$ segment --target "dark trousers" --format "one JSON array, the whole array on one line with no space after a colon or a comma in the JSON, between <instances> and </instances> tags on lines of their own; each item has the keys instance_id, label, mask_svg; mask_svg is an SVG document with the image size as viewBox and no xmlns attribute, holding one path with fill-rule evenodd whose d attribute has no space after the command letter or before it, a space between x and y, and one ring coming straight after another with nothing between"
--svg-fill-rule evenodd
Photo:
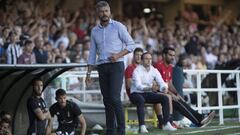
<instances>
[{"instance_id":1,"label":"dark trousers","mask_svg":"<svg viewBox=\"0 0 240 135\"><path fill-rule=\"evenodd\" d=\"M140 125L144 125L145 123L144 119L145 119L144 105L145 103L149 103L154 104L161 103L163 111L163 124L165 125L169 120L169 102L170 102L168 97L162 94L158 94L153 92L147 92L143 93L134 93L130 94L130 101L137 106L137 111L139 123L139 127Z\"/></svg>"},{"instance_id":2,"label":"dark trousers","mask_svg":"<svg viewBox=\"0 0 240 135\"><path fill-rule=\"evenodd\" d=\"M173 108L180 112L183 115L193 122L195 124L198 126L201 126L201 122L203 119L204 118L202 114L200 114L189 106L187 103L180 99L181 100L174 101L176 100L172 100L173 106Z\"/></svg>"},{"instance_id":3,"label":"dark trousers","mask_svg":"<svg viewBox=\"0 0 240 135\"><path fill-rule=\"evenodd\" d=\"M103 100L105 107L106 122L106 126L107 130L106 131L106 135L114 135L116 125L117 123L117 133L120 135L124 135L125 133L125 119L123 111L123 108L120 97L123 80L124 70L124 63L122 62L118 62L114 63L110 63L98 65L99 80L101 92L103 96Z\"/></svg>"}]
</instances>

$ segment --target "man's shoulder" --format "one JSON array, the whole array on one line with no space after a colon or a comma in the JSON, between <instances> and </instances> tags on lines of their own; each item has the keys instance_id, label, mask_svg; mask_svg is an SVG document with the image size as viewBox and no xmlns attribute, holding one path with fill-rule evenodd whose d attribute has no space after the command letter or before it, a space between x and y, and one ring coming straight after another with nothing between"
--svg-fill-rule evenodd
<instances>
[{"instance_id":1,"label":"man's shoulder","mask_svg":"<svg viewBox=\"0 0 240 135\"><path fill-rule=\"evenodd\" d=\"M154 64L152 65L157 66L162 66L163 65L163 61L159 61Z\"/></svg>"},{"instance_id":2,"label":"man's shoulder","mask_svg":"<svg viewBox=\"0 0 240 135\"><path fill-rule=\"evenodd\" d=\"M59 109L60 109L60 108L57 103L57 102L53 104L52 104L49 109L50 112L52 113Z\"/></svg>"},{"instance_id":3,"label":"man's shoulder","mask_svg":"<svg viewBox=\"0 0 240 135\"><path fill-rule=\"evenodd\" d=\"M135 64L131 64L127 66L126 71L129 70L135 69L137 65Z\"/></svg>"},{"instance_id":4,"label":"man's shoulder","mask_svg":"<svg viewBox=\"0 0 240 135\"><path fill-rule=\"evenodd\" d=\"M78 105L74 102L70 100L67 100L67 105L71 107L78 107Z\"/></svg>"},{"instance_id":5,"label":"man's shoulder","mask_svg":"<svg viewBox=\"0 0 240 135\"><path fill-rule=\"evenodd\" d=\"M128 78L132 78L133 71L134 71L137 65L135 64L132 64L128 65L125 71L125 77Z\"/></svg>"},{"instance_id":6,"label":"man's shoulder","mask_svg":"<svg viewBox=\"0 0 240 135\"><path fill-rule=\"evenodd\" d=\"M123 27L126 28L126 26L120 22L116 20L110 20L113 22L111 23L114 27L123 28Z\"/></svg>"},{"instance_id":7,"label":"man's shoulder","mask_svg":"<svg viewBox=\"0 0 240 135\"><path fill-rule=\"evenodd\" d=\"M50 109L54 109L59 108L59 106L57 102L56 102L50 106Z\"/></svg>"},{"instance_id":8,"label":"man's shoulder","mask_svg":"<svg viewBox=\"0 0 240 135\"><path fill-rule=\"evenodd\" d=\"M112 20L114 19L111 20L113 24L115 24L124 25L122 23L116 20Z\"/></svg>"},{"instance_id":9,"label":"man's shoulder","mask_svg":"<svg viewBox=\"0 0 240 135\"><path fill-rule=\"evenodd\" d=\"M28 98L27 101L28 103L32 102L36 102L40 101L36 98L32 96Z\"/></svg>"},{"instance_id":10,"label":"man's shoulder","mask_svg":"<svg viewBox=\"0 0 240 135\"><path fill-rule=\"evenodd\" d=\"M97 25L95 25L92 29L91 31L95 31L99 29L99 26Z\"/></svg>"},{"instance_id":11,"label":"man's shoulder","mask_svg":"<svg viewBox=\"0 0 240 135\"><path fill-rule=\"evenodd\" d=\"M27 100L27 104L31 103L33 101L33 97L29 97Z\"/></svg>"},{"instance_id":12,"label":"man's shoulder","mask_svg":"<svg viewBox=\"0 0 240 135\"><path fill-rule=\"evenodd\" d=\"M140 65L137 65L134 71L138 71L143 69L144 68L143 65L139 64Z\"/></svg>"}]
</instances>

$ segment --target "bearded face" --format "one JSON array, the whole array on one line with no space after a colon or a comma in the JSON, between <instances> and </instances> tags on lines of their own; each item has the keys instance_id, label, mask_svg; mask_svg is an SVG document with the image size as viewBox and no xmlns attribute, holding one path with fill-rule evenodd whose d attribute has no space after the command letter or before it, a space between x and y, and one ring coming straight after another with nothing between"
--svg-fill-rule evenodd
<instances>
[{"instance_id":1,"label":"bearded face","mask_svg":"<svg viewBox=\"0 0 240 135\"><path fill-rule=\"evenodd\" d=\"M43 82L41 81L36 81L33 86L33 91L35 96L41 96L43 88Z\"/></svg>"},{"instance_id":2,"label":"bearded face","mask_svg":"<svg viewBox=\"0 0 240 135\"><path fill-rule=\"evenodd\" d=\"M99 18L101 22L108 22L110 19L111 12L110 11L110 7L108 6L103 6L105 7L100 7L98 10L98 12Z\"/></svg>"}]
</instances>

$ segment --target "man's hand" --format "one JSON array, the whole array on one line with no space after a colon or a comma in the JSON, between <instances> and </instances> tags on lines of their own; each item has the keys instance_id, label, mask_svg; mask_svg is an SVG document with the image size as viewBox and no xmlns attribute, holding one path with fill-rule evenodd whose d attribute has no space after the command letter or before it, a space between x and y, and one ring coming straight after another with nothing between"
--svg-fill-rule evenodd
<instances>
[{"instance_id":1,"label":"man's hand","mask_svg":"<svg viewBox=\"0 0 240 135\"><path fill-rule=\"evenodd\" d=\"M173 97L171 98L175 101L183 100L184 101L182 97L178 94L175 95L174 93L170 92L168 93Z\"/></svg>"},{"instance_id":2,"label":"man's hand","mask_svg":"<svg viewBox=\"0 0 240 135\"><path fill-rule=\"evenodd\" d=\"M142 90L145 92L152 92L152 88L150 87L146 87Z\"/></svg>"},{"instance_id":3,"label":"man's hand","mask_svg":"<svg viewBox=\"0 0 240 135\"><path fill-rule=\"evenodd\" d=\"M152 87L152 91L155 92L159 92L160 88L159 85L157 85L156 81L154 81Z\"/></svg>"},{"instance_id":4,"label":"man's hand","mask_svg":"<svg viewBox=\"0 0 240 135\"><path fill-rule=\"evenodd\" d=\"M119 58L118 54L111 54L113 55L108 58L111 62L116 62Z\"/></svg>"},{"instance_id":5,"label":"man's hand","mask_svg":"<svg viewBox=\"0 0 240 135\"><path fill-rule=\"evenodd\" d=\"M166 87L165 86L162 90L163 93L167 94L168 92L168 88Z\"/></svg>"},{"instance_id":6,"label":"man's hand","mask_svg":"<svg viewBox=\"0 0 240 135\"><path fill-rule=\"evenodd\" d=\"M91 79L90 74L87 74L85 82L86 86L89 87L91 83Z\"/></svg>"}]
</instances>

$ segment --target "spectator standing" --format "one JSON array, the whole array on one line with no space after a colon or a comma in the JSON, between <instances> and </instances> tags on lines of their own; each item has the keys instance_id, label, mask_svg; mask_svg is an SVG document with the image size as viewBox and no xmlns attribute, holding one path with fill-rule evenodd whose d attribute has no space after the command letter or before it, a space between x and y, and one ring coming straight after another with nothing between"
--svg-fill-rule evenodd
<instances>
[{"instance_id":1,"label":"spectator standing","mask_svg":"<svg viewBox=\"0 0 240 135\"><path fill-rule=\"evenodd\" d=\"M38 37L35 41L35 46L33 51L35 55L36 59L36 63L47 63L48 61L48 52L43 49L43 46L44 42L42 38L40 37Z\"/></svg>"},{"instance_id":2,"label":"spectator standing","mask_svg":"<svg viewBox=\"0 0 240 135\"><path fill-rule=\"evenodd\" d=\"M94 65L96 64L99 75L99 79L101 92L103 96L103 101L105 106L106 122L106 129L107 127L106 135L114 135L115 129L115 123L117 123L117 131L119 135L125 135L125 121L122 104L120 98L122 85L123 81L124 69L123 56L134 50L135 46L134 42L127 30L125 26L121 23L117 21L110 19L111 11L110 13L110 8L108 3L104 1L97 2L96 8L100 22L100 23L92 29L91 36L91 41L90 52L88 62L88 68L86 82L87 86L89 86L91 80L90 75ZM98 54L98 60L96 63L96 57Z\"/></svg>"},{"instance_id":3,"label":"spectator standing","mask_svg":"<svg viewBox=\"0 0 240 135\"><path fill-rule=\"evenodd\" d=\"M170 108L172 108L171 99L169 96L165 95L167 93L168 89L160 74L157 69L155 69L152 65L152 58L150 53L143 53L141 57L142 63L143 64L139 64L133 72L132 82L131 87L131 93L129 97L132 103L136 104L139 123L140 133L148 133L144 121L144 104L147 103L156 104L161 103L163 111L163 116L164 114L163 121L163 130L173 131L177 130L176 128L172 127L172 126L169 121L170 121ZM160 86L160 91L163 93L156 93L156 88L154 85L155 80L158 86ZM158 115L159 122L160 122L162 118Z\"/></svg>"},{"instance_id":4,"label":"spectator standing","mask_svg":"<svg viewBox=\"0 0 240 135\"><path fill-rule=\"evenodd\" d=\"M23 54L19 56L21 57L18 58L18 64L35 64L36 62L35 54L33 52L33 42L29 40L28 39L25 43Z\"/></svg>"},{"instance_id":5,"label":"spectator standing","mask_svg":"<svg viewBox=\"0 0 240 135\"><path fill-rule=\"evenodd\" d=\"M10 42L7 46L6 54L7 60L7 64L17 64L17 60L22 53L22 50L20 46L17 42L17 33L14 31L13 31L9 33Z\"/></svg>"}]
</instances>

